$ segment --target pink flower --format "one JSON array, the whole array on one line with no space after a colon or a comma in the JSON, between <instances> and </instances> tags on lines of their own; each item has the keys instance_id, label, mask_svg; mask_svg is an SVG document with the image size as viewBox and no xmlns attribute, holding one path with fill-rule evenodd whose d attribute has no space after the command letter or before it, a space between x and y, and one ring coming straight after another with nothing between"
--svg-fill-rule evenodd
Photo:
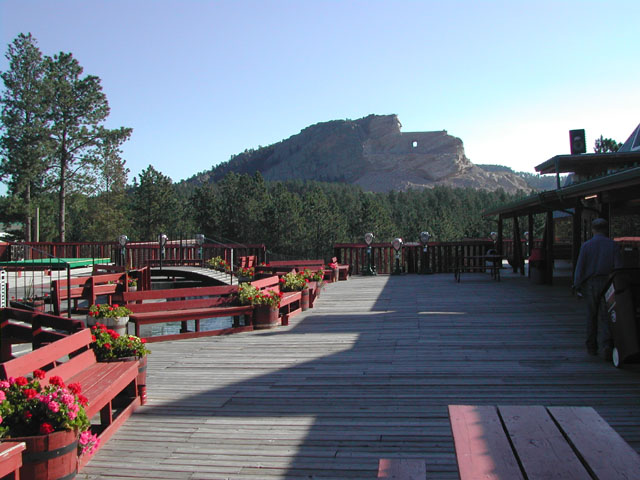
<instances>
[{"instance_id":1,"label":"pink flower","mask_svg":"<svg viewBox=\"0 0 640 480\"><path fill-rule=\"evenodd\" d=\"M70 405L74 403L75 402L75 398L73 395L69 394L63 394L61 399L64 404L66 405Z\"/></svg>"},{"instance_id":2,"label":"pink flower","mask_svg":"<svg viewBox=\"0 0 640 480\"><path fill-rule=\"evenodd\" d=\"M5 380L1 380L0 383L0 388L5 389L9 388L10 387L10 383L9 382Z\"/></svg>"},{"instance_id":3,"label":"pink flower","mask_svg":"<svg viewBox=\"0 0 640 480\"><path fill-rule=\"evenodd\" d=\"M6 395L5 392L0 390L0 402L5 400L6 399Z\"/></svg>"},{"instance_id":4,"label":"pink flower","mask_svg":"<svg viewBox=\"0 0 640 480\"><path fill-rule=\"evenodd\" d=\"M60 407L58 403L53 401L51 402L49 402L47 406L51 412L57 413L60 409Z\"/></svg>"},{"instance_id":5,"label":"pink flower","mask_svg":"<svg viewBox=\"0 0 640 480\"><path fill-rule=\"evenodd\" d=\"M74 419L78 416L77 415L75 412L71 411L70 410L67 414L70 420L76 420Z\"/></svg>"}]
</instances>

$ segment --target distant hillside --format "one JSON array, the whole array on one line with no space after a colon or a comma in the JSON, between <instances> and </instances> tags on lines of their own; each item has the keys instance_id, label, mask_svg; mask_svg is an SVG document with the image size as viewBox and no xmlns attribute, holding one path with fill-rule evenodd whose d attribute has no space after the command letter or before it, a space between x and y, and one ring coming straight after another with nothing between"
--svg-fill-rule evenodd
<instances>
[{"instance_id":1,"label":"distant hillside","mask_svg":"<svg viewBox=\"0 0 640 480\"><path fill-rule=\"evenodd\" d=\"M542 176L538 174L534 174L527 172L516 172L509 167L501 165L487 164L478 164L477 166L488 172L505 172L514 174L523 178L526 183L533 189L539 191L550 190L556 188L556 178L552 175ZM561 175L563 182L566 175Z\"/></svg>"},{"instance_id":2,"label":"distant hillside","mask_svg":"<svg viewBox=\"0 0 640 480\"><path fill-rule=\"evenodd\" d=\"M320 123L303 129L300 133L278 143L255 150L248 150L233 157L228 161L188 179L186 183L199 184L220 180L229 172L254 174L258 170L266 180L284 180L297 179L349 183L361 186L366 191L382 192L429 188L439 185L454 187L467 187L493 191L501 188L507 192L530 191L531 187L520 176L508 171L490 171L477 167L466 158L462 141L444 131L428 132L401 132L401 124L396 115L372 115L358 120L338 120Z\"/></svg>"}]
</instances>

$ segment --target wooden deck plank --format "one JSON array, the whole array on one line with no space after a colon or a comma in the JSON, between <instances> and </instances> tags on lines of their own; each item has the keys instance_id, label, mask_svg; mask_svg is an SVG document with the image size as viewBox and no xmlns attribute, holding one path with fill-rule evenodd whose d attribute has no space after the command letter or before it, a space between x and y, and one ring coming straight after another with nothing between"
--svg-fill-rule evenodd
<instances>
[{"instance_id":1,"label":"wooden deck plank","mask_svg":"<svg viewBox=\"0 0 640 480\"><path fill-rule=\"evenodd\" d=\"M525 277L504 275L501 282L493 282L488 275L470 276L457 285L451 275L358 277L327 285L313 308L293 317L288 327L226 336L154 343L148 366L148 404L139 408L89 463L77 478L291 479L296 478L376 478L380 458L425 459L428 479L449 480L459 478L446 405L505 405L592 406L636 451L640 451L640 370L636 365L618 370L584 352L584 305L571 296L568 288L531 285Z\"/></svg>"}]
</instances>

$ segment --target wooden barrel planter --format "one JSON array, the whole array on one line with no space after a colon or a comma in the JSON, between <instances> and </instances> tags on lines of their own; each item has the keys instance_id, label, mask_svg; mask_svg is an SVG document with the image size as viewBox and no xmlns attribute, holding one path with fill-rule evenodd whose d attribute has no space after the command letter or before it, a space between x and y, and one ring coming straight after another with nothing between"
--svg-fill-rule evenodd
<instances>
[{"instance_id":1,"label":"wooden barrel planter","mask_svg":"<svg viewBox=\"0 0 640 480\"><path fill-rule=\"evenodd\" d=\"M302 290L301 295L301 310L304 311L308 310L310 305L310 290L307 288Z\"/></svg>"},{"instance_id":2,"label":"wooden barrel planter","mask_svg":"<svg viewBox=\"0 0 640 480\"><path fill-rule=\"evenodd\" d=\"M20 478L34 480L70 480L76 477L78 462L78 434L74 431L60 431L45 435L11 438L6 440L18 442L23 442L27 445L22 458L23 463L20 469Z\"/></svg>"},{"instance_id":3,"label":"wooden barrel planter","mask_svg":"<svg viewBox=\"0 0 640 480\"><path fill-rule=\"evenodd\" d=\"M272 307L265 305L258 305L254 310L254 329L267 329L276 327L280 325L279 316L279 309L276 307Z\"/></svg>"}]
</instances>

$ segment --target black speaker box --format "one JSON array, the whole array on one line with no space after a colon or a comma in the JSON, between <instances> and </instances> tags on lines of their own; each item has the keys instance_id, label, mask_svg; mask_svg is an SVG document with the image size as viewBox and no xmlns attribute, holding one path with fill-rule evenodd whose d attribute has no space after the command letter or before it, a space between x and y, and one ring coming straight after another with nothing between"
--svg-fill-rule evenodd
<instances>
[{"instance_id":1,"label":"black speaker box","mask_svg":"<svg viewBox=\"0 0 640 480\"><path fill-rule=\"evenodd\" d=\"M586 153L586 148L585 129L580 129L578 130L570 130L570 140L571 154L574 155L579 154Z\"/></svg>"}]
</instances>

